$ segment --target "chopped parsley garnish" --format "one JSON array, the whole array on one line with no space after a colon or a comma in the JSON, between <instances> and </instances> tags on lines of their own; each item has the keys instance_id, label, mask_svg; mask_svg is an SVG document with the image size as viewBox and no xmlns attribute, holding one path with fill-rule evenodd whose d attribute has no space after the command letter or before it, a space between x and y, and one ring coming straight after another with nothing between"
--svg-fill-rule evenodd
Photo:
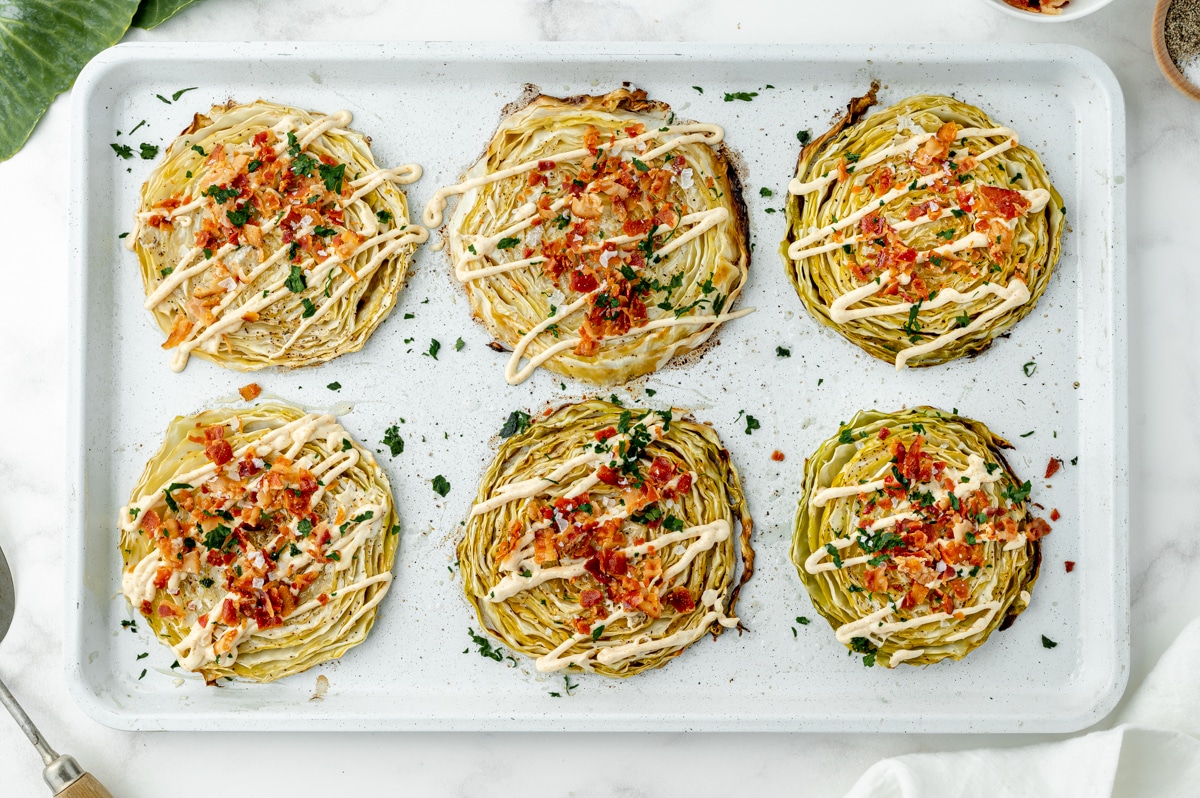
<instances>
[{"instance_id":1,"label":"chopped parsley garnish","mask_svg":"<svg viewBox=\"0 0 1200 798\"><path fill-rule=\"evenodd\" d=\"M651 505L639 513L634 514L629 518L636 523L645 524L661 519L663 515L661 508L656 505Z\"/></svg>"},{"instance_id":2,"label":"chopped parsley garnish","mask_svg":"<svg viewBox=\"0 0 1200 798\"><path fill-rule=\"evenodd\" d=\"M205 588L209 588L213 586L214 580L208 577L204 577L199 580L200 585Z\"/></svg>"},{"instance_id":3,"label":"chopped parsley garnish","mask_svg":"<svg viewBox=\"0 0 1200 798\"><path fill-rule=\"evenodd\" d=\"M261 160L255 159L250 161L247 165L247 169L248 173L254 173L260 168L262 164Z\"/></svg>"},{"instance_id":4,"label":"chopped parsley garnish","mask_svg":"<svg viewBox=\"0 0 1200 798\"><path fill-rule=\"evenodd\" d=\"M202 156L207 156L207 154L204 150L200 145L192 145L191 150L196 152Z\"/></svg>"},{"instance_id":5,"label":"chopped parsley garnish","mask_svg":"<svg viewBox=\"0 0 1200 798\"><path fill-rule=\"evenodd\" d=\"M342 441L341 451L350 451L353 447L351 443L348 439L343 438Z\"/></svg>"},{"instance_id":6,"label":"chopped parsley garnish","mask_svg":"<svg viewBox=\"0 0 1200 798\"><path fill-rule=\"evenodd\" d=\"M454 347L455 351L461 351L465 347L465 343L461 337L456 340Z\"/></svg>"},{"instance_id":7,"label":"chopped parsley garnish","mask_svg":"<svg viewBox=\"0 0 1200 798\"><path fill-rule=\"evenodd\" d=\"M341 194L342 183L345 170L345 163L334 166L322 163L317 166L318 173L324 184L327 190L335 194Z\"/></svg>"},{"instance_id":8,"label":"chopped parsley garnish","mask_svg":"<svg viewBox=\"0 0 1200 798\"><path fill-rule=\"evenodd\" d=\"M699 86L692 86L692 88L698 92L698 93L703 94L704 92L703 88Z\"/></svg>"},{"instance_id":9,"label":"chopped parsley garnish","mask_svg":"<svg viewBox=\"0 0 1200 798\"><path fill-rule=\"evenodd\" d=\"M505 237L500 239L496 246L497 249L504 250L510 249L514 247L519 243L519 239L515 237Z\"/></svg>"},{"instance_id":10,"label":"chopped parsley garnish","mask_svg":"<svg viewBox=\"0 0 1200 798\"><path fill-rule=\"evenodd\" d=\"M756 418L747 413L745 417L746 421L746 426L745 433L749 436L753 430L760 428L760 423Z\"/></svg>"},{"instance_id":11,"label":"chopped parsley garnish","mask_svg":"<svg viewBox=\"0 0 1200 798\"><path fill-rule=\"evenodd\" d=\"M682 531L685 527L684 521L672 515L667 517L663 522L663 527L669 531L676 532Z\"/></svg>"},{"instance_id":12,"label":"chopped parsley garnish","mask_svg":"<svg viewBox=\"0 0 1200 798\"><path fill-rule=\"evenodd\" d=\"M919 313L923 300L919 300L910 307L906 323L902 325L902 330L909 333L910 341L915 342L917 336L921 330L921 326L918 320Z\"/></svg>"},{"instance_id":13,"label":"chopped parsley garnish","mask_svg":"<svg viewBox=\"0 0 1200 798\"><path fill-rule=\"evenodd\" d=\"M445 497L449 492L451 487L449 482L443 475L436 475L432 480L432 487L435 493L443 497Z\"/></svg>"},{"instance_id":14,"label":"chopped parsley garnish","mask_svg":"<svg viewBox=\"0 0 1200 798\"><path fill-rule=\"evenodd\" d=\"M752 101L754 97L758 96L758 92L728 92L724 94L724 102L730 102L737 100L749 102Z\"/></svg>"},{"instance_id":15,"label":"chopped parsley garnish","mask_svg":"<svg viewBox=\"0 0 1200 798\"><path fill-rule=\"evenodd\" d=\"M339 382L335 381L327 384L327 389L334 391L338 391L343 387Z\"/></svg>"},{"instance_id":16,"label":"chopped parsley garnish","mask_svg":"<svg viewBox=\"0 0 1200 798\"><path fill-rule=\"evenodd\" d=\"M181 96L186 93L196 89L199 87L188 87L174 92L171 96L172 101L178 101Z\"/></svg>"},{"instance_id":17,"label":"chopped parsley garnish","mask_svg":"<svg viewBox=\"0 0 1200 798\"><path fill-rule=\"evenodd\" d=\"M207 196L213 198L218 204L222 204L231 199L236 199L240 193L240 189L230 188L223 188L215 184L207 187L202 193L203 196Z\"/></svg>"},{"instance_id":18,"label":"chopped parsley garnish","mask_svg":"<svg viewBox=\"0 0 1200 798\"><path fill-rule=\"evenodd\" d=\"M207 533L203 542L208 549L215 550L221 550L231 541L236 543L236 539L232 537L232 530L228 527L222 524L217 524L213 529Z\"/></svg>"},{"instance_id":19,"label":"chopped parsley garnish","mask_svg":"<svg viewBox=\"0 0 1200 798\"><path fill-rule=\"evenodd\" d=\"M760 187L760 196L765 197L769 197L773 196L773 192L770 188L764 187Z\"/></svg>"},{"instance_id":20,"label":"chopped parsley garnish","mask_svg":"<svg viewBox=\"0 0 1200 798\"><path fill-rule=\"evenodd\" d=\"M111 143L110 146L118 156L123 159L131 159L133 156L133 151L130 146L115 143Z\"/></svg>"},{"instance_id":21,"label":"chopped parsley garnish","mask_svg":"<svg viewBox=\"0 0 1200 798\"><path fill-rule=\"evenodd\" d=\"M1037 365L1035 361L1029 361L1022 366L1023 370L1026 377L1029 378L1035 374L1037 370Z\"/></svg>"},{"instance_id":22,"label":"chopped parsley garnish","mask_svg":"<svg viewBox=\"0 0 1200 798\"><path fill-rule=\"evenodd\" d=\"M803 145L806 145L811 139L811 131L806 129L797 132L796 137L799 142Z\"/></svg>"},{"instance_id":23,"label":"chopped parsley garnish","mask_svg":"<svg viewBox=\"0 0 1200 798\"><path fill-rule=\"evenodd\" d=\"M164 498L170 510L174 513L178 512L178 505L171 493L177 490L190 489L194 486L186 483L172 483L164 490Z\"/></svg>"},{"instance_id":24,"label":"chopped parsley garnish","mask_svg":"<svg viewBox=\"0 0 1200 798\"><path fill-rule=\"evenodd\" d=\"M336 231L334 228L322 225L316 225L313 229L313 234L322 237L329 237L335 235Z\"/></svg>"},{"instance_id":25,"label":"chopped parsley garnish","mask_svg":"<svg viewBox=\"0 0 1200 798\"><path fill-rule=\"evenodd\" d=\"M441 346L440 342L436 339L431 339L431 341L428 350L424 354L431 357L437 361L437 356Z\"/></svg>"},{"instance_id":26,"label":"chopped parsley garnish","mask_svg":"<svg viewBox=\"0 0 1200 798\"><path fill-rule=\"evenodd\" d=\"M593 641L597 641L600 637L605 629L605 625L602 624L592 629L591 633L591 637Z\"/></svg>"},{"instance_id":27,"label":"chopped parsley garnish","mask_svg":"<svg viewBox=\"0 0 1200 798\"><path fill-rule=\"evenodd\" d=\"M248 203L244 203L234 208L233 210L227 211L226 215L231 224L237 227L242 227L248 222L252 211L252 206Z\"/></svg>"},{"instance_id":28,"label":"chopped parsley garnish","mask_svg":"<svg viewBox=\"0 0 1200 798\"><path fill-rule=\"evenodd\" d=\"M777 346L776 351L777 357L790 357L791 355L790 349L781 346Z\"/></svg>"},{"instance_id":29,"label":"chopped parsley garnish","mask_svg":"<svg viewBox=\"0 0 1200 798\"><path fill-rule=\"evenodd\" d=\"M1001 493L1002 497L1014 504L1022 503L1028 499L1031 489L1031 482L1027 480L1018 488L1011 485L1007 485L1003 488Z\"/></svg>"},{"instance_id":30,"label":"chopped parsley garnish","mask_svg":"<svg viewBox=\"0 0 1200 798\"><path fill-rule=\"evenodd\" d=\"M482 656L498 662L502 661L504 657L502 650L497 648L493 648L491 642L485 637L476 633L471 627L468 631L473 643L478 647L478 653Z\"/></svg>"},{"instance_id":31,"label":"chopped parsley garnish","mask_svg":"<svg viewBox=\"0 0 1200 798\"><path fill-rule=\"evenodd\" d=\"M386 210L381 210L376 212L377 221L381 224L389 223L393 218L392 213Z\"/></svg>"},{"instance_id":32,"label":"chopped parsley garnish","mask_svg":"<svg viewBox=\"0 0 1200 798\"><path fill-rule=\"evenodd\" d=\"M1041 635L1041 639L1043 647L1047 649L1051 649L1057 646L1058 643L1050 639L1045 635Z\"/></svg>"},{"instance_id":33,"label":"chopped parsley garnish","mask_svg":"<svg viewBox=\"0 0 1200 798\"><path fill-rule=\"evenodd\" d=\"M150 160L156 157L159 152L160 147L147 143L141 143L139 146L139 154L142 160Z\"/></svg>"},{"instance_id":34,"label":"chopped parsley garnish","mask_svg":"<svg viewBox=\"0 0 1200 798\"><path fill-rule=\"evenodd\" d=\"M291 265L289 275L285 283L286 287L293 293L298 293L304 290L307 286L306 279L300 267L295 265Z\"/></svg>"},{"instance_id":35,"label":"chopped parsley garnish","mask_svg":"<svg viewBox=\"0 0 1200 798\"><path fill-rule=\"evenodd\" d=\"M962 314L956 317L956 322L959 327L967 327L971 322L970 314L965 311Z\"/></svg>"},{"instance_id":36,"label":"chopped parsley garnish","mask_svg":"<svg viewBox=\"0 0 1200 798\"><path fill-rule=\"evenodd\" d=\"M404 451L404 442L398 431L398 425L393 425L385 430L385 434L382 441L383 445L387 446L390 451L392 457L396 457Z\"/></svg>"},{"instance_id":37,"label":"chopped parsley garnish","mask_svg":"<svg viewBox=\"0 0 1200 798\"><path fill-rule=\"evenodd\" d=\"M637 170L644 172L649 170L649 167L643 162L635 157L636 158L632 158L632 162Z\"/></svg>"},{"instance_id":38,"label":"chopped parsley garnish","mask_svg":"<svg viewBox=\"0 0 1200 798\"><path fill-rule=\"evenodd\" d=\"M531 418L529 414L519 410L514 410L510 414L499 433L501 437L506 439L523 432L529 427Z\"/></svg>"},{"instance_id":39,"label":"chopped parsley garnish","mask_svg":"<svg viewBox=\"0 0 1200 798\"><path fill-rule=\"evenodd\" d=\"M302 318L309 318L316 314L316 307L309 298L305 297L302 300L303 311L302 314Z\"/></svg>"}]
</instances>

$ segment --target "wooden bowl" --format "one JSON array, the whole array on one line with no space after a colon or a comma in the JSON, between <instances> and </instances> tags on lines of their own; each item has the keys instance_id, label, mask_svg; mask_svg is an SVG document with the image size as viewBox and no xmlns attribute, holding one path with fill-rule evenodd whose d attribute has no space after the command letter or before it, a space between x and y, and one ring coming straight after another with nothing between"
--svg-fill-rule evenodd
<instances>
[{"instance_id":1,"label":"wooden bowl","mask_svg":"<svg viewBox=\"0 0 1200 798\"><path fill-rule=\"evenodd\" d=\"M1172 0L1158 0L1152 24L1152 37L1153 51L1159 67L1162 73L1175 88L1195 100L1200 101L1200 87L1190 82L1174 64L1167 49L1165 38L1165 27L1167 12Z\"/></svg>"}]
</instances>

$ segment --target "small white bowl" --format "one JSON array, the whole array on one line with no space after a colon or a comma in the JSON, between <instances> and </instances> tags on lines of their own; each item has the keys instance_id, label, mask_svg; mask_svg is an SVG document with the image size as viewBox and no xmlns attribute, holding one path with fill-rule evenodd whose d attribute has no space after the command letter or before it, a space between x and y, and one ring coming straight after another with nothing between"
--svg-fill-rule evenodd
<instances>
[{"instance_id":1,"label":"small white bowl","mask_svg":"<svg viewBox=\"0 0 1200 798\"><path fill-rule=\"evenodd\" d=\"M982 0L985 4L1011 16L1029 21L1048 23L1065 22L1082 18L1108 5L1114 0L1070 0L1069 4L1062 8L1060 13L1056 15L1037 13L1022 10L1007 4L1002 0Z\"/></svg>"}]
</instances>

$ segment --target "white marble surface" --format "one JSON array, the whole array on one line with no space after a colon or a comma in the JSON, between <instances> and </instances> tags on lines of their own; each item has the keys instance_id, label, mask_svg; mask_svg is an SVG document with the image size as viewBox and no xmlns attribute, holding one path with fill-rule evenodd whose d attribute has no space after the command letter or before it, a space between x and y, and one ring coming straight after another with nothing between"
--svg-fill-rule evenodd
<instances>
[{"instance_id":1,"label":"white marble surface","mask_svg":"<svg viewBox=\"0 0 1200 798\"><path fill-rule=\"evenodd\" d=\"M402 734L278 735L114 732L91 721L73 704L64 681L62 661L66 323L65 319L68 103L58 100L21 154L0 166L0 213L5 232L0 346L0 417L7 421L0 449L0 541L17 576L19 614L0 650L0 672L55 745L76 755L119 796L208 796L233 788L244 794L359 794L368 791L428 795L708 796L752 786L767 794L840 795L875 759L904 752L1029 744L1052 736L515 734ZM1173 637L1200 608L1200 594L1191 589L1200 555L1200 523L1179 499L1192 496L1200 470L1200 417L1193 410L1200 383L1195 345L1200 330L1193 297L1200 287L1194 232L1200 183L1199 106L1175 92L1158 73L1149 47L1153 0L1120 0L1081 22L1044 26L1008 18L973 0L781 0L777 2L694 0L492 2L481 0L416 3L355 0L334 4L317 0L205 0L156 31L131 33L139 41L498 39L533 48L537 40L619 38L745 42L787 42L1062 41L1090 47L1116 71L1128 102L1130 431L1131 466L1132 685L1137 685ZM0 796L42 795L37 757L14 726L0 716ZM647 749L664 755L672 770L644 765ZM203 750L207 766L181 775Z\"/></svg>"}]
</instances>

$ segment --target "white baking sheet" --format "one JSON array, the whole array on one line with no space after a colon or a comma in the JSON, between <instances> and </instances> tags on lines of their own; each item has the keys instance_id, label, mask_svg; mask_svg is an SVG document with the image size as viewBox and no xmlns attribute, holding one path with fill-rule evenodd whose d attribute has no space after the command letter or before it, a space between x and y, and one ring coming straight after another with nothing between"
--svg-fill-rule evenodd
<instances>
[{"instance_id":1,"label":"white baking sheet","mask_svg":"<svg viewBox=\"0 0 1200 798\"><path fill-rule=\"evenodd\" d=\"M1004 45L860 46L300 44L172 45L120 45L98 56L81 75L74 93L66 661L74 693L89 714L113 727L133 729L366 729L1068 731L1088 726L1113 708L1128 678L1128 623L1123 101L1115 77L1098 58L1078 48ZM382 165L420 162L426 176L407 191L415 213L478 156L506 105L530 82L553 94L601 93L630 80L687 117L719 123L741 158L755 256L742 305L759 311L722 329L718 344L697 363L670 369L614 393L625 401L684 407L717 427L740 470L756 523L757 571L737 608L749 632L702 640L664 668L623 682L579 674L569 695L561 677L479 657L466 631L475 624L452 568L457 533L506 415L578 399L588 388L543 372L518 387L504 384L503 355L492 352L441 252L422 250L396 310L362 351L313 369L246 376L194 359L182 375L169 371L161 334L141 305L143 293L134 257L121 243L152 162L115 158L109 142L168 144L196 112L220 101L265 98L327 112L349 108ZM377 447L386 427L403 419L404 454L380 457L390 473L404 527L392 586L369 640L339 661L269 686L228 683L216 689L168 668L174 657L141 623L134 634L119 623L135 616L119 592L116 513L171 417L226 400L252 379L277 396L309 407L336 408L350 432ZM1040 154L1065 199L1070 225L1058 271L1034 312L988 352L975 359L899 374L811 320L794 294L777 256L784 188L793 171L801 128L818 132L872 77L882 80L884 105L921 91L951 93L1015 127ZM962 662L916 668L863 668L813 609L787 557L804 457L859 408L933 403L978 418L1018 445L1010 461L1034 486L1033 498L1063 515L1043 545L1044 567L1029 611ZM1050 486L1041 476L1051 455L1069 461ZM319 673L332 684L322 701L309 701ZM453 485L444 500L429 488L438 473ZM724 92L758 91L753 101L723 101ZM760 419L761 429L747 435L742 410ZM155 97L198 86L169 106ZM423 354L434 337L443 344L437 360Z\"/></svg>"}]
</instances>

